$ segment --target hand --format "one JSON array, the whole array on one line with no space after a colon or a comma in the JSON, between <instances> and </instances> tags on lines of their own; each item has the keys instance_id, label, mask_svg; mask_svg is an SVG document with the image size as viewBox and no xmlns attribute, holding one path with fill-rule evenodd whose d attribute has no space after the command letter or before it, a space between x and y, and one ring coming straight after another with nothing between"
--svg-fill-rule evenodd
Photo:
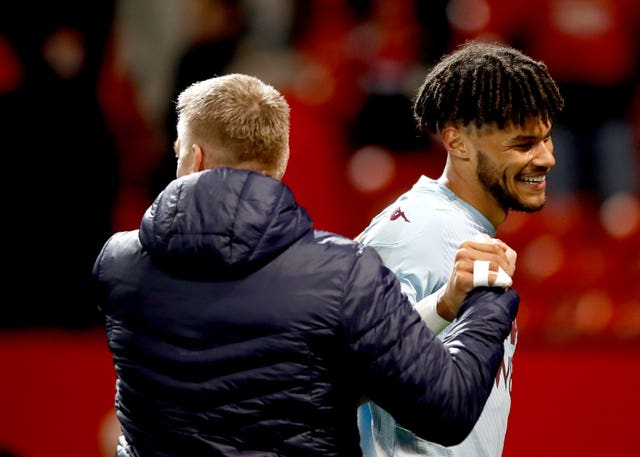
<instances>
[{"instance_id":1,"label":"hand","mask_svg":"<svg viewBox=\"0 0 640 457\"><path fill-rule=\"evenodd\" d=\"M460 305L468 293L474 288L473 280L474 260L481 260L489 261L489 286L493 285L498 275L498 267L502 268L512 278L516 268L517 253L505 243L499 239L495 239L483 234L474 239L462 242L456 254L454 267L448 282L444 287L443 292L437 303L437 312L443 318L449 321L453 320L456 316Z\"/></svg>"}]
</instances>

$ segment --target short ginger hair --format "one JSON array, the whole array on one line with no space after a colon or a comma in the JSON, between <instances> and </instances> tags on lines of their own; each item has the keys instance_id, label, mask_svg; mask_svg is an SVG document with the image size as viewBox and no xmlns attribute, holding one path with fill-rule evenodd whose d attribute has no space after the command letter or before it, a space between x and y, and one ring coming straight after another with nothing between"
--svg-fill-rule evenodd
<instances>
[{"instance_id":1,"label":"short ginger hair","mask_svg":"<svg viewBox=\"0 0 640 457\"><path fill-rule=\"evenodd\" d=\"M252 76L236 73L215 77L194 83L181 92L177 100L178 130L191 141L199 141L215 146L217 156L213 159L219 164L232 166L241 163L257 163L263 167L267 175L280 179L285 171L289 154L290 107L284 97L275 88Z\"/></svg>"}]
</instances>

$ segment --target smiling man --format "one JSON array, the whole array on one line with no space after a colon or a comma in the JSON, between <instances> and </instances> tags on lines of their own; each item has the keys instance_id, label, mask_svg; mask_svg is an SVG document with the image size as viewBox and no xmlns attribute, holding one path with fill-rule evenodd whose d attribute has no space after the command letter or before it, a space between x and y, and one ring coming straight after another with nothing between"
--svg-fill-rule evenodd
<instances>
[{"instance_id":1,"label":"smiling man","mask_svg":"<svg viewBox=\"0 0 640 457\"><path fill-rule=\"evenodd\" d=\"M545 204L546 175L555 164L551 134L552 124L563 108L564 102L544 63L535 61L516 49L498 44L469 42L443 58L427 75L414 101L413 110L420 131L425 135L437 135L447 153L446 165L438 180L422 175L414 186L374 218L358 239L377 250L385 263L400 279L403 290L421 313L426 324L442 338L448 333L455 311L443 299L442 291L454 263L457 248L462 240L488 236L495 238L497 228L506 218L510 210L529 212L540 210ZM504 342L503 366L496 378L492 392L475 427L467 439L457 446L445 447L421 439L397 424L391 415L374 403L365 404L358 410L361 444L365 457L402 456L499 457L502 453L510 408L512 362L517 340L517 328L514 322L511 334ZM420 309L429 303L430 309Z\"/></svg>"}]
</instances>

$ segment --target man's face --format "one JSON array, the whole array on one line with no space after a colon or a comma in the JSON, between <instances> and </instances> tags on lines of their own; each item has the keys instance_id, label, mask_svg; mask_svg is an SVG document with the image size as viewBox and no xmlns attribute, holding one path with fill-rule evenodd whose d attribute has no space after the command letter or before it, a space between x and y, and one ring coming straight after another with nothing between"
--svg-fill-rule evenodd
<instances>
[{"instance_id":1,"label":"man's face","mask_svg":"<svg viewBox=\"0 0 640 457\"><path fill-rule=\"evenodd\" d=\"M477 178L480 184L496 201L503 210L513 209L518 211L531 212L539 210L545 205L546 175L555 164L550 130L551 126L538 119L531 119L523 126L510 124L503 129L493 127L471 132L468 138L475 153Z\"/></svg>"}]
</instances>

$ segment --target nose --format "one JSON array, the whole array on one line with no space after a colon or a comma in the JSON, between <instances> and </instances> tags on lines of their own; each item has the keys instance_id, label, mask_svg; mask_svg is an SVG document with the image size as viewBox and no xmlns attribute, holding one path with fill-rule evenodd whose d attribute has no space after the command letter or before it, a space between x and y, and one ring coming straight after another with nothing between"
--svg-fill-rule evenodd
<instances>
[{"instance_id":1,"label":"nose","mask_svg":"<svg viewBox=\"0 0 640 457\"><path fill-rule=\"evenodd\" d=\"M555 156L554 158L553 151L554 147L551 139L546 140L539 143L536 147L534 151L534 155L532 161L535 166L549 168L553 167L556 163Z\"/></svg>"}]
</instances>

